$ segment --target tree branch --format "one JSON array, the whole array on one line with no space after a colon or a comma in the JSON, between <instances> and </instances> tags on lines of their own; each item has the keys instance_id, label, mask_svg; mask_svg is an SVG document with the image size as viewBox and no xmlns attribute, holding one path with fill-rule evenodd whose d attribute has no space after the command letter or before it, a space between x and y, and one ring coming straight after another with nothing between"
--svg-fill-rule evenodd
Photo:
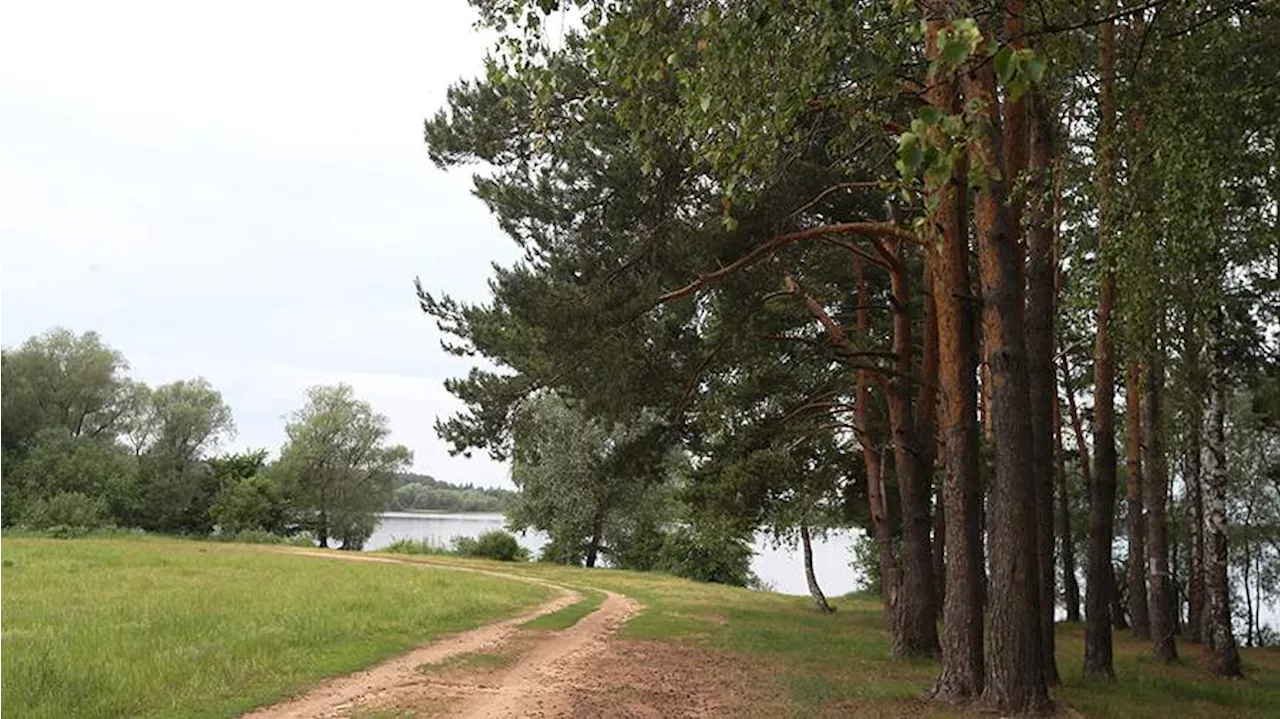
<instances>
[{"instance_id":1,"label":"tree branch","mask_svg":"<svg viewBox=\"0 0 1280 719\"><path fill-rule=\"evenodd\" d=\"M688 296L715 282L752 266L787 246L804 240L824 237L830 235L860 235L876 238L893 238L918 243L918 238L910 232L890 223L876 222L851 222L820 226L777 236L758 246L734 262L715 271L704 275L683 287L660 296L655 304L661 304ZM876 247L880 252L884 253L884 247Z\"/></svg>"}]
</instances>

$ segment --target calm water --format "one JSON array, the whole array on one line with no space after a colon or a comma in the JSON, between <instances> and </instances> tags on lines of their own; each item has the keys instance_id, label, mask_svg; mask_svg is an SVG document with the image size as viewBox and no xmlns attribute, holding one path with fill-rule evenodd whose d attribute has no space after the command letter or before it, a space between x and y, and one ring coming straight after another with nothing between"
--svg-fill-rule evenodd
<instances>
[{"instance_id":1,"label":"calm water","mask_svg":"<svg viewBox=\"0 0 1280 719\"><path fill-rule=\"evenodd\" d=\"M381 549L397 539L429 540L446 547L454 536L475 537L488 530L504 528L504 516L498 513L427 514L391 512L382 514L382 520L365 546L370 550ZM756 554L751 569L778 591L791 594L807 594L800 548L774 547L766 535L758 535L755 544ZM813 542L815 571L823 590L829 595L836 596L857 589L857 579L849 564L854 532L842 532ZM520 543L536 555L548 538L540 532L529 532L522 536L516 535Z\"/></svg>"}]
</instances>

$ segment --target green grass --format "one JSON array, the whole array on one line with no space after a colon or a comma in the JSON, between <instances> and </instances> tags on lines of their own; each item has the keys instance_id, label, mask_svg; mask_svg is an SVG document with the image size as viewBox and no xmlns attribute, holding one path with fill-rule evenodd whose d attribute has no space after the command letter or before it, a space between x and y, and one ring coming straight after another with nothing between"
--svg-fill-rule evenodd
<instances>
[{"instance_id":1,"label":"green grass","mask_svg":"<svg viewBox=\"0 0 1280 719\"><path fill-rule=\"evenodd\" d=\"M796 716L982 716L977 712L927 704L921 698L939 674L937 661L897 661L890 658L890 638L879 599L858 593L832 601L839 610L830 616L814 612L808 599L693 582L661 575L600 569L587 570L542 564L506 565L448 558L437 561L495 568L564 583L574 587L596 587L620 592L643 602L647 609L625 626L624 638L676 642L729 655L759 670L760 682L776 682L786 710ZM1280 714L1280 649L1242 649L1247 677L1243 680L1215 680L1205 669L1203 647L1181 643L1182 662L1167 668L1150 663L1150 643L1133 641L1125 632L1116 633L1115 664L1120 680L1112 685L1086 682L1081 675L1082 627L1063 624L1058 629L1058 661L1064 684L1051 690L1054 700L1090 717L1272 717Z\"/></svg>"},{"instance_id":2,"label":"green grass","mask_svg":"<svg viewBox=\"0 0 1280 719\"><path fill-rule=\"evenodd\" d=\"M284 698L328 676L349 672L396 654L440 634L467 629L511 614L545 599L550 591L535 585L460 572L286 555L280 549L155 539L69 540L9 538L3 539L3 695L13 717L226 717Z\"/></svg>"},{"instance_id":3,"label":"green grass","mask_svg":"<svg viewBox=\"0 0 1280 719\"><path fill-rule=\"evenodd\" d=\"M424 673L444 673L459 670L466 670L475 669L479 670L504 668L515 663L519 657L516 652L474 652L452 656L438 663L420 665L418 669Z\"/></svg>"},{"instance_id":4,"label":"green grass","mask_svg":"<svg viewBox=\"0 0 1280 719\"><path fill-rule=\"evenodd\" d=\"M576 603L552 613L544 615L527 622L523 626L528 629L541 630L561 630L566 629L574 625L584 617L598 609L605 599L605 593L588 589L580 589L583 598Z\"/></svg>"}]
</instances>

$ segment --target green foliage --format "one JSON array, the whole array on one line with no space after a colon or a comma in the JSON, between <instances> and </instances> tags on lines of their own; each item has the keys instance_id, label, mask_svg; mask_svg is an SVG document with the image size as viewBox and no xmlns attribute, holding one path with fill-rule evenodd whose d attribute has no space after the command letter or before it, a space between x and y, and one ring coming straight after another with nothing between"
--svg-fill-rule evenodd
<instances>
[{"instance_id":1,"label":"green foliage","mask_svg":"<svg viewBox=\"0 0 1280 719\"><path fill-rule=\"evenodd\" d=\"M343 549L360 549L376 527L377 515L390 502L395 475L410 463L412 455L405 446L385 444L390 431L386 417L375 412L368 403L356 399L350 385L315 386L308 391L308 404L294 413L285 430L288 438L274 471L294 499L294 507L306 516L303 523L324 548L330 538L339 540Z\"/></svg>"},{"instance_id":2,"label":"green foliage","mask_svg":"<svg viewBox=\"0 0 1280 719\"><path fill-rule=\"evenodd\" d=\"M515 536L501 530L490 530L475 538L459 536L454 538L452 542L455 553L464 556L511 562L516 561L523 562L529 559L529 552L520 546Z\"/></svg>"},{"instance_id":3,"label":"green foliage","mask_svg":"<svg viewBox=\"0 0 1280 719\"><path fill-rule=\"evenodd\" d=\"M666 534L656 567L660 571L696 581L717 583L746 587L753 583L754 577L750 570L750 562L754 552L747 538L741 534L718 526L687 527L681 525Z\"/></svg>"},{"instance_id":4,"label":"green foliage","mask_svg":"<svg viewBox=\"0 0 1280 719\"><path fill-rule=\"evenodd\" d=\"M394 511L426 510L450 512L503 512L516 494L501 488L476 487L471 485L459 486L424 475L404 474L397 476L395 490L387 509Z\"/></svg>"},{"instance_id":5,"label":"green foliage","mask_svg":"<svg viewBox=\"0 0 1280 719\"><path fill-rule=\"evenodd\" d=\"M601 553L638 562L646 562L641 543L651 542L654 523L663 520L659 485L669 459L661 427L652 422L619 423L609 430L603 422L589 420L580 410L556 395L547 394L533 398L524 408L516 426L512 479L521 490L507 510L507 526L516 531L532 528L545 532L551 540L551 548L541 554L545 560L594 566Z\"/></svg>"},{"instance_id":6,"label":"green foliage","mask_svg":"<svg viewBox=\"0 0 1280 719\"><path fill-rule=\"evenodd\" d=\"M443 555L455 553L451 548L434 543L429 537L416 540L407 538L400 538L378 551L396 554L415 555Z\"/></svg>"},{"instance_id":7,"label":"green foliage","mask_svg":"<svg viewBox=\"0 0 1280 719\"><path fill-rule=\"evenodd\" d=\"M59 528L70 531L85 531L104 527L108 523L109 511L106 501L100 498L92 498L80 492L59 492L46 499L36 499L24 507L19 525L24 529L41 530L54 530Z\"/></svg>"}]
</instances>

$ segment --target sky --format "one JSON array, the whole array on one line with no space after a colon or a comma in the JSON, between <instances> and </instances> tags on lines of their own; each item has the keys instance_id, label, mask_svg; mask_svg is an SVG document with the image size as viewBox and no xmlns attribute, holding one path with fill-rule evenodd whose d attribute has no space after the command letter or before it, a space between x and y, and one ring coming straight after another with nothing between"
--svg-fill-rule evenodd
<instances>
[{"instance_id":1,"label":"sky","mask_svg":"<svg viewBox=\"0 0 1280 719\"><path fill-rule=\"evenodd\" d=\"M471 192L470 170L439 171L429 160L422 139L422 121L442 107L450 83L477 75L490 40L476 31L465 0L381 0L375 3L293 2L42 2L6 3L0 16L0 341L8 348L55 326L98 333L129 360L133 377L155 385L202 375L223 393L239 430L225 448L281 447L287 415L301 406L308 386L346 382L390 420L393 440L415 451L414 469L448 481L510 487L508 468L483 456L450 457L433 424L461 407L443 388L443 379L467 373L469 362L443 353L434 324L418 309L412 282L468 300L484 300L491 263L511 264L520 254Z\"/></svg>"}]
</instances>

